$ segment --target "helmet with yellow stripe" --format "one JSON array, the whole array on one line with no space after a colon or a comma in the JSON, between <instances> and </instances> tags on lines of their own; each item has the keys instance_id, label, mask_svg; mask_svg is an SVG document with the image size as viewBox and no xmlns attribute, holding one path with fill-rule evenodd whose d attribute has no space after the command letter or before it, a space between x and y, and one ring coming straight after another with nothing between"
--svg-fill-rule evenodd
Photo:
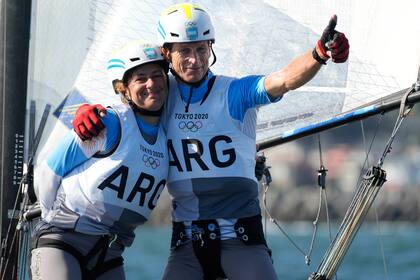
<instances>
[{"instance_id":1,"label":"helmet with yellow stripe","mask_svg":"<svg viewBox=\"0 0 420 280\"><path fill-rule=\"evenodd\" d=\"M159 43L162 47L166 43L175 43L203 41L208 41L215 42L215 34L213 25L209 14L202 8L198 5L193 3L182 3L180 4L172 5L162 13L158 25L158 37Z\"/></svg>"}]
</instances>

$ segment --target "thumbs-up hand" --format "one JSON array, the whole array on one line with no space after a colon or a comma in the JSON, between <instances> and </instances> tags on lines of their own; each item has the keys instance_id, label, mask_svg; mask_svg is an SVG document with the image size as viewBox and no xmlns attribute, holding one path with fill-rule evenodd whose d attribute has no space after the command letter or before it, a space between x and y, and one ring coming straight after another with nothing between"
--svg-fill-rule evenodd
<instances>
[{"instance_id":1,"label":"thumbs-up hand","mask_svg":"<svg viewBox=\"0 0 420 280\"><path fill-rule=\"evenodd\" d=\"M337 23L337 16L333 15L330 20L328 26L324 30L320 39L319 39L313 52L313 56L316 60L322 64L326 64L326 62L330 57L334 63L342 63L347 61L349 53L349 44L347 39L344 33L339 32L335 30Z\"/></svg>"}]
</instances>

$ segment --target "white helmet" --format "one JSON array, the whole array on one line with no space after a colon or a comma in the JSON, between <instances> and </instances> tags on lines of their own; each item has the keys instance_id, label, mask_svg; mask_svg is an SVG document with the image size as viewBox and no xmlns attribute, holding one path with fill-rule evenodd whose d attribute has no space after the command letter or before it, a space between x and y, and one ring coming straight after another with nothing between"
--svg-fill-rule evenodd
<instances>
[{"instance_id":1,"label":"white helmet","mask_svg":"<svg viewBox=\"0 0 420 280\"><path fill-rule=\"evenodd\" d=\"M161 46L165 43L184 42L191 42L209 40L213 42L215 41L215 34L213 25L209 14L202 8L199 5L191 3L181 3L169 7L162 13L158 25L158 39Z\"/></svg>"},{"instance_id":2,"label":"white helmet","mask_svg":"<svg viewBox=\"0 0 420 280\"><path fill-rule=\"evenodd\" d=\"M111 82L117 79L120 80L124 80L124 76L127 71L138 66L149 63L156 62L160 63L163 67L165 72L168 73L168 64L163 57L159 46L155 44L147 43L140 41L132 41L127 44L122 48L114 52L108 62L107 67L107 71Z\"/></svg>"}]
</instances>

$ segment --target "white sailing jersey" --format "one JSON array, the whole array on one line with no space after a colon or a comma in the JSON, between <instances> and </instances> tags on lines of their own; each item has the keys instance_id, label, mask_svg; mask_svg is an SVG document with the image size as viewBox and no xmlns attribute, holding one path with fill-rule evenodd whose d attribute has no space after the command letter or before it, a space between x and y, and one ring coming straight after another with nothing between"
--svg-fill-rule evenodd
<instances>
[{"instance_id":1,"label":"white sailing jersey","mask_svg":"<svg viewBox=\"0 0 420 280\"><path fill-rule=\"evenodd\" d=\"M169 166L168 189L173 201L173 220L178 221L188 221L201 219L234 218L249 217L260 213L258 198L258 186L254 171L255 165L255 138L256 108L248 109L249 116L243 125L229 115L228 100L228 90L233 78L217 76L214 85L204 101L189 104L187 113L185 103L182 99L174 80L170 82L171 87L166 107L165 116L168 140ZM249 133L249 126L254 126L253 135ZM243 131L247 126L247 134Z\"/></svg>"},{"instance_id":2,"label":"white sailing jersey","mask_svg":"<svg viewBox=\"0 0 420 280\"><path fill-rule=\"evenodd\" d=\"M121 126L121 138L118 145L113 153L104 157L93 157L75 168L63 178L54 210L55 214L50 216L49 222L59 227L64 228L72 227L79 232L90 234L96 234L117 233L121 238L125 238L127 247L132 241L135 227L145 222L154 208L162 190L165 186L168 172L167 162L168 160L166 138L163 130L160 126L156 141L153 145L145 141L137 125L134 114L130 107L126 105L113 106L119 118ZM72 212L78 215L71 215Z\"/></svg>"}]
</instances>

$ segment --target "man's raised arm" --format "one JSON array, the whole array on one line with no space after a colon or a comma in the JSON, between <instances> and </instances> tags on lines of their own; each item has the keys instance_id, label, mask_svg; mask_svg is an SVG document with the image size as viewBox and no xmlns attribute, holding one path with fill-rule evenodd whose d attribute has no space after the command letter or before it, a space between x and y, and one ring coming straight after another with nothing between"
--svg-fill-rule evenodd
<instances>
[{"instance_id":1,"label":"man's raised arm","mask_svg":"<svg viewBox=\"0 0 420 280\"><path fill-rule=\"evenodd\" d=\"M324 30L314 49L303 54L294 59L284 68L276 72L269 74L265 80L265 88L268 94L274 99L280 97L287 92L300 87L312 79L316 74L322 65L326 64L326 61L331 58L334 63L342 63L347 60L349 53L349 44L345 34L334 30L337 23L337 16L335 15L331 17L328 25Z\"/></svg>"}]
</instances>

